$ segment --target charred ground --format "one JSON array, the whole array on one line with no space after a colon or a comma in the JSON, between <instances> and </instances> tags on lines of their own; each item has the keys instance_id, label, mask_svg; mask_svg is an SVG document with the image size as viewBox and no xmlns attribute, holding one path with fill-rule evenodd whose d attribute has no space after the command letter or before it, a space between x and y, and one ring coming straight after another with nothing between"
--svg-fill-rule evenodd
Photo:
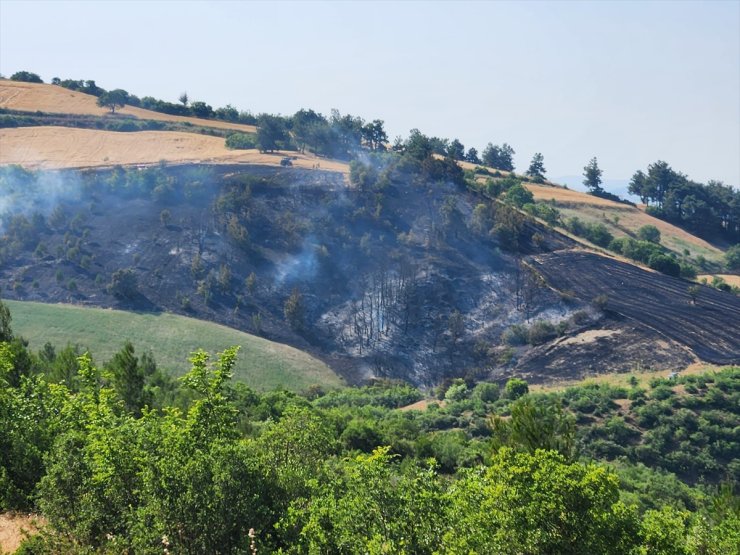
<instances>
[{"instance_id":1,"label":"charred ground","mask_svg":"<svg viewBox=\"0 0 740 555\"><path fill-rule=\"evenodd\" d=\"M722 334L696 336L671 332L672 306L656 296L654 304L646 304L652 278L662 288L665 278L645 272L639 294L614 289L612 271L600 262L558 252L573 247L569 240L530 220L511 207L492 202L449 182L423 180L397 170L382 179L348 185L343 175L320 171L243 166L190 166L52 173L40 179L18 171L13 183L15 213L3 215L2 294L15 299L88 304L138 310L166 310L218 322L309 350L354 382L370 376L399 377L420 384L432 384L453 376L504 378L512 373L526 373L532 381L641 367L679 368L699 357L730 362L740 350L732 337L737 301L731 294L703 291L697 304L685 307L685 319L700 313L696 327L726 329ZM677 280L661 294L685 294L689 283ZM605 311L591 301L603 292L610 296Z\"/></svg>"}]
</instances>

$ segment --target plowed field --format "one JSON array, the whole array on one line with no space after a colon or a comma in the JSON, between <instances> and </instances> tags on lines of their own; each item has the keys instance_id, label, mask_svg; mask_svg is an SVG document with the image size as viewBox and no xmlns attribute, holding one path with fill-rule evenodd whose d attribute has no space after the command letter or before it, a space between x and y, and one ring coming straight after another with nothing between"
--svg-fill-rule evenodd
<instances>
[{"instance_id":1,"label":"plowed field","mask_svg":"<svg viewBox=\"0 0 740 555\"><path fill-rule=\"evenodd\" d=\"M740 298L732 294L701 285L695 304L688 293L691 283L684 280L645 270L607 257L580 251L562 251L533 257L530 262L552 287L560 291L570 291L581 300L590 301L601 294L608 297L606 309L638 322L691 349L701 360L717 364L732 364L740 362Z\"/></svg>"}]
</instances>

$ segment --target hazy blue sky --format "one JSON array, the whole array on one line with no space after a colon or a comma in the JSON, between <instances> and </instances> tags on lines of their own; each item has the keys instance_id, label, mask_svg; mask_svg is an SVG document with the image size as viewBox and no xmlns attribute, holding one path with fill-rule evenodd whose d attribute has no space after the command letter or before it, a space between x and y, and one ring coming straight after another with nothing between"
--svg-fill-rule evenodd
<instances>
[{"instance_id":1,"label":"hazy blue sky","mask_svg":"<svg viewBox=\"0 0 740 555\"><path fill-rule=\"evenodd\" d=\"M542 151L549 176L580 175L587 160L596 155L607 179L629 178L635 170L661 158L696 180L720 179L737 186L740 182L740 1L666 2L323 2L53 2L0 0L0 73L6 76L23 69L38 72L47 83L53 77L94 79L102 86L175 101L182 91L215 107L229 103L250 111L289 114L304 106L329 114L331 107L370 119L384 119L391 138L416 127L426 134L459 139L468 147L508 141L516 150L517 169L525 169L534 152Z\"/></svg>"}]
</instances>

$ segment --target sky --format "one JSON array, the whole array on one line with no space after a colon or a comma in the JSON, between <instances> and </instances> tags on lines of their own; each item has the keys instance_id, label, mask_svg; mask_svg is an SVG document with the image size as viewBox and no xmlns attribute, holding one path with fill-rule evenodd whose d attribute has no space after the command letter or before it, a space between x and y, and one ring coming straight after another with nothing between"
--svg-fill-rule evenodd
<instances>
[{"instance_id":1,"label":"sky","mask_svg":"<svg viewBox=\"0 0 740 555\"><path fill-rule=\"evenodd\" d=\"M309 107L328 115L332 108L368 119L382 119L391 139L417 128L427 135L459 140L481 151L488 142L513 145L517 169L525 171L535 151L543 154L548 177L580 176L589 160L596 155L606 182L624 180L654 161L664 160L696 181L715 179L740 186L740 0L716 1L445 2L441 1L351 2L119 1L89 2L0 0L0 74L7 77L20 69L36 72L48 83L53 77L94 80L105 89L123 88L134 94L176 101L182 92L217 107L229 103L244 111L288 114Z\"/></svg>"}]
</instances>

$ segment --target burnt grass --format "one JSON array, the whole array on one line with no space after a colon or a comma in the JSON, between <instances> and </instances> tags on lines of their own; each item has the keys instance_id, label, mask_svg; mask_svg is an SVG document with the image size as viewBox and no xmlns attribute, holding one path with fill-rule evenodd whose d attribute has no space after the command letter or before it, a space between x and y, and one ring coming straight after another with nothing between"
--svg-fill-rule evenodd
<instances>
[{"instance_id":1,"label":"burnt grass","mask_svg":"<svg viewBox=\"0 0 740 555\"><path fill-rule=\"evenodd\" d=\"M694 300L689 293L690 282L655 272L651 272L611 258L581 251L562 251L532 257L531 263L550 285L558 290L570 292L581 300L588 301L603 295L602 304L606 311L638 323L664 337L686 346L703 361L719 364L736 364L740 362L740 298L733 294L702 285Z\"/></svg>"},{"instance_id":2,"label":"burnt grass","mask_svg":"<svg viewBox=\"0 0 740 555\"><path fill-rule=\"evenodd\" d=\"M502 380L513 374L523 374L533 381L642 367L681 368L698 356L707 361L738 361L738 299L704 287L695 306L688 303L687 283L605 259L567 252L570 240L500 207L492 221L516 221L517 252L512 251L511 234L473 232L471 223L474 206L486 200L448 183L427 183L398 174L382 187L363 191L347 185L341 175L320 171L243 165L210 167L186 165L55 173L61 193L25 202L25 226L13 214L2 214L3 252L0 279L3 297L46 302L66 302L139 311L166 311L212 321L292 345L321 358L352 383L374 376L404 379L420 385L431 385L452 377ZM509 346L504 335L513 325L530 326L540 319L559 326L560 337L548 337L540 346ZM620 331L609 337L572 346L563 340L599 328ZM117 291L110 288L115 272L126 269L137 277L134 290ZM594 308L590 302L601 293L609 295L605 312ZM285 311L291 297L298 299L296 311ZM660 339L663 349L650 346Z\"/></svg>"}]
</instances>

